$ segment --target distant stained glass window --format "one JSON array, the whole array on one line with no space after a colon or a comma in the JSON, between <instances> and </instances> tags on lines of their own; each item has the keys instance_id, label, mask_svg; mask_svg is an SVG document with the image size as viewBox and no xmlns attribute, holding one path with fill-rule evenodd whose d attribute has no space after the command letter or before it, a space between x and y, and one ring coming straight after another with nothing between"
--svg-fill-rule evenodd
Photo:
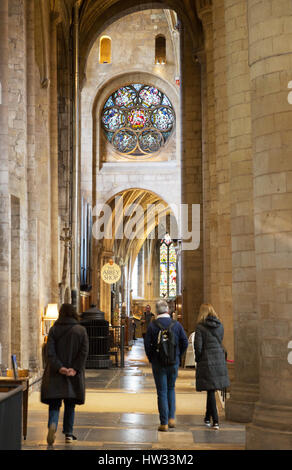
<instances>
[{"instance_id":1,"label":"distant stained glass window","mask_svg":"<svg viewBox=\"0 0 292 470\"><path fill-rule=\"evenodd\" d=\"M102 126L104 130L106 138L117 151L123 154L136 156L147 155L158 152L165 144L170 137L175 126L175 115L173 107L168 97L158 89L150 85L136 84L131 84L120 88L113 93L108 97L103 109L101 120Z\"/></svg>"},{"instance_id":2,"label":"distant stained glass window","mask_svg":"<svg viewBox=\"0 0 292 470\"><path fill-rule=\"evenodd\" d=\"M176 297L177 286L176 282L177 266L177 257L174 245L172 240L167 233L160 243L160 297L165 298Z\"/></svg>"}]
</instances>

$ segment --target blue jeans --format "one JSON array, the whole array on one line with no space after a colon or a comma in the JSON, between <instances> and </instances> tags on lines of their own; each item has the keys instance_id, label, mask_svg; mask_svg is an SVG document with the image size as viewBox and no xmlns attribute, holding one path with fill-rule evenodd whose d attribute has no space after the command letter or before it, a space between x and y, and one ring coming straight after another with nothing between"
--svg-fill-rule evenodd
<instances>
[{"instance_id":1,"label":"blue jeans","mask_svg":"<svg viewBox=\"0 0 292 470\"><path fill-rule=\"evenodd\" d=\"M152 369L157 391L158 403L158 408L160 417L160 421L162 425L167 425L169 420L175 418L176 403L175 396L175 384L178 373L178 365L163 367L156 363L152 363Z\"/></svg>"},{"instance_id":2,"label":"blue jeans","mask_svg":"<svg viewBox=\"0 0 292 470\"><path fill-rule=\"evenodd\" d=\"M66 434L72 435L73 431L74 422L75 414L75 403L70 400L64 399L64 406L63 429L63 433ZM51 400L51 402L49 405L49 411L48 428L53 423L55 423L57 429L59 418L59 414L62 402L62 399Z\"/></svg>"}]
</instances>

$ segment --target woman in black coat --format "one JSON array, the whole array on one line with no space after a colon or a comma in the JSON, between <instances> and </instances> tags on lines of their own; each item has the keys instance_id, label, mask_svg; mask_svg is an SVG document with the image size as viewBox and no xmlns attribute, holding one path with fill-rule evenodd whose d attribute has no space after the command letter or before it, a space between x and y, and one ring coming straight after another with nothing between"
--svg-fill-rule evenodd
<instances>
[{"instance_id":1,"label":"woman in black coat","mask_svg":"<svg viewBox=\"0 0 292 470\"><path fill-rule=\"evenodd\" d=\"M60 310L58 319L50 330L48 337L46 355L46 364L43 376L41 388L41 402L48 404L49 408L48 434L47 439L49 445L53 444L58 424L59 414L60 409L63 399L65 408L64 411L63 432L66 436L65 441L69 442L76 439L73 435L73 429L76 404L80 405L85 403L85 366L88 353L88 336L85 328L79 324L79 320L74 308L71 304L63 304Z\"/></svg>"},{"instance_id":2,"label":"woman in black coat","mask_svg":"<svg viewBox=\"0 0 292 470\"><path fill-rule=\"evenodd\" d=\"M201 304L197 327L195 333L194 345L196 362L196 391L207 391L207 397L206 412L204 422L208 427L212 426L210 420L212 417L214 429L219 429L219 422L216 402L215 391L224 389L230 385L227 368L224 348L222 346L222 342L224 334L224 328L211 304Z\"/></svg>"}]
</instances>

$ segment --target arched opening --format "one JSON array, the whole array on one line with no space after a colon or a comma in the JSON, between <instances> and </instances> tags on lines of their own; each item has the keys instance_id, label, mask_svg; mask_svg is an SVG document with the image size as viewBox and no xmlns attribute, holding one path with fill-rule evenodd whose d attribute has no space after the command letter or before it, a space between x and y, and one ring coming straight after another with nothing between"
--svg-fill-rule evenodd
<instances>
[{"instance_id":1,"label":"arched opening","mask_svg":"<svg viewBox=\"0 0 292 470\"><path fill-rule=\"evenodd\" d=\"M112 42L110 37L108 36L102 36L100 39L100 43L99 62L101 64L110 64L112 59Z\"/></svg>"},{"instance_id":2,"label":"arched opening","mask_svg":"<svg viewBox=\"0 0 292 470\"><path fill-rule=\"evenodd\" d=\"M155 41L155 64L158 65L162 65L166 64L166 38L164 35L160 34L156 36Z\"/></svg>"},{"instance_id":3,"label":"arched opening","mask_svg":"<svg viewBox=\"0 0 292 470\"><path fill-rule=\"evenodd\" d=\"M102 311L110 312L120 309L125 304L127 317L131 315L137 306L149 304L154 306L156 301L162 298L175 300L180 284L173 278L169 285L170 287L165 296L160 296L160 254L159 247L162 239L168 239L167 233L171 234L172 238L171 243L175 249L175 276L180 277L180 269L177 262L179 246L178 241L178 224L171 207L158 195L144 189L133 188L114 195L105 205L100 205L98 211L94 211L94 254L100 253L97 272L100 272L104 264L111 258L121 267L122 275L120 280L112 289L104 283L101 277L95 275L93 292L100 292L99 304ZM169 266L173 268L173 256L169 261ZM104 237L98 234L99 228L104 233Z\"/></svg>"}]
</instances>

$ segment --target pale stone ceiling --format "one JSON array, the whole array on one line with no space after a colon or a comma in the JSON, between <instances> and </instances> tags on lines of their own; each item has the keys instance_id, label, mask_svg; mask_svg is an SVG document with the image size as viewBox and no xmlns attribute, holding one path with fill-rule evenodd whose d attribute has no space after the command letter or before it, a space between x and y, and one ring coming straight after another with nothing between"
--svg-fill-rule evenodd
<instances>
[{"instance_id":1,"label":"pale stone ceiling","mask_svg":"<svg viewBox=\"0 0 292 470\"><path fill-rule=\"evenodd\" d=\"M80 48L81 68L84 69L88 54L95 39L108 25L127 14L142 10L149 8L154 9L170 9L175 10L185 26L188 30L191 36L194 50L200 49L202 45L202 33L201 26L196 13L196 0L157 0L154 2L147 0L77 0L80 5ZM75 0L50 0L51 11L59 14L64 25L64 29L68 34L70 25L72 22L72 14ZM200 0L200 5L205 2L209 3L212 0Z\"/></svg>"}]
</instances>

